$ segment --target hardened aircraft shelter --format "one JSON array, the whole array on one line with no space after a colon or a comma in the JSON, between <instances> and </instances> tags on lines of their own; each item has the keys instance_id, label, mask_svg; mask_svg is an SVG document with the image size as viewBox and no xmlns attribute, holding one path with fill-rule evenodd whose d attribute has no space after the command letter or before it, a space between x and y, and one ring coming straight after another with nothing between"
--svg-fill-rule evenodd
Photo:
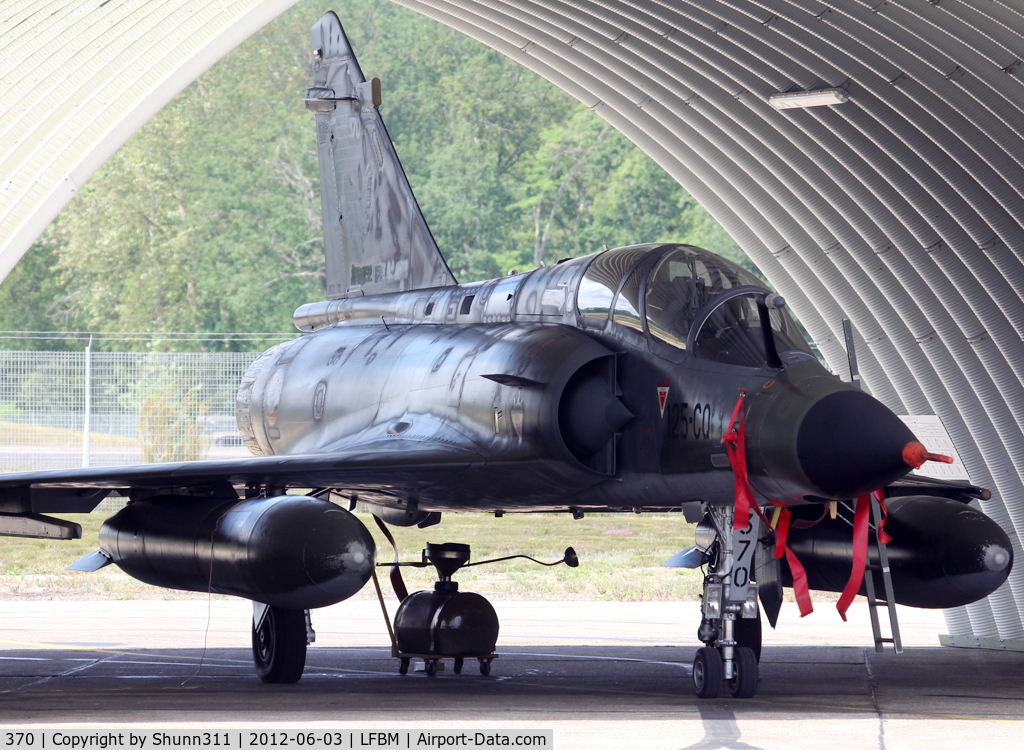
<instances>
[{"instance_id":1,"label":"hardened aircraft shelter","mask_svg":"<svg viewBox=\"0 0 1024 750\"><path fill-rule=\"evenodd\" d=\"M1010 533L1019 562L1024 526L1024 8L1017 0L432 0L399 2L477 39L537 72L579 99L649 153L711 212L787 299L836 373L849 372L841 320L852 319L861 374L868 389L899 414L939 415L975 483L994 491L982 508ZM0 5L0 276L7 273L91 174L146 120L197 76L295 0L11 0ZM945 614L951 635L1024 639L1024 564L1018 564L1006 585L986 600Z\"/></svg>"}]
</instances>

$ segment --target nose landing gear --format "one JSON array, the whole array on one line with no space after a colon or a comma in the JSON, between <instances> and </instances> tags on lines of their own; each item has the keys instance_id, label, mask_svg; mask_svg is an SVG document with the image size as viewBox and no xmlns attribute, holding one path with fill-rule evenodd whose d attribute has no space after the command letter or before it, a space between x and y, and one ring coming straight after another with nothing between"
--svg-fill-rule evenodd
<instances>
[{"instance_id":1,"label":"nose landing gear","mask_svg":"<svg viewBox=\"0 0 1024 750\"><path fill-rule=\"evenodd\" d=\"M713 532L716 538L706 551L710 558L710 570L705 579L702 597L702 621L697 637L707 645L697 651L693 665L693 684L698 697L708 699L718 697L724 682L734 698L752 698L757 691L761 633L757 597L757 584L751 580L760 525L759 518L752 516L747 530L733 530L733 507L711 507L701 524L706 532Z\"/></svg>"}]
</instances>

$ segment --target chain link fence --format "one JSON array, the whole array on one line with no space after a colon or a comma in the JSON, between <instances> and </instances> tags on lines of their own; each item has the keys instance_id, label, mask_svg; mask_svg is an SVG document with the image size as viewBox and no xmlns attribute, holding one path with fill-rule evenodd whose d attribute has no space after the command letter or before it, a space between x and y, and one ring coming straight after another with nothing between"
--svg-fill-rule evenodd
<instances>
[{"instance_id":1,"label":"chain link fence","mask_svg":"<svg viewBox=\"0 0 1024 750\"><path fill-rule=\"evenodd\" d=\"M0 471L36 470L241 456L249 455L235 427L235 395L240 380L258 352L181 353L0 351Z\"/></svg>"}]
</instances>

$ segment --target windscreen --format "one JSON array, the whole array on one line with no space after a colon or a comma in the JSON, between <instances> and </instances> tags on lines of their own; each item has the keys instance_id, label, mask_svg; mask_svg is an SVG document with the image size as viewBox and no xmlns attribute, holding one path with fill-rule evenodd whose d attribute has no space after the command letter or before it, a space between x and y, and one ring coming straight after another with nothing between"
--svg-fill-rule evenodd
<instances>
[{"instance_id":1,"label":"windscreen","mask_svg":"<svg viewBox=\"0 0 1024 750\"><path fill-rule=\"evenodd\" d=\"M714 308L702 325L695 338L693 354L699 358L748 367L759 367L767 361L765 342L757 300L761 293L750 293L724 301ZM769 310L768 314L777 352L797 350L812 356L810 349L790 315L784 310Z\"/></svg>"},{"instance_id":2,"label":"windscreen","mask_svg":"<svg viewBox=\"0 0 1024 750\"><path fill-rule=\"evenodd\" d=\"M735 287L748 285L763 286L763 282L737 265L718 256L698 248L682 246L666 254L655 268L648 283L646 297L646 316L651 335L663 342L680 349L685 349L688 334L699 313L715 294Z\"/></svg>"},{"instance_id":3,"label":"windscreen","mask_svg":"<svg viewBox=\"0 0 1024 750\"><path fill-rule=\"evenodd\" d=\"M694 355L699 358L748 367L760 367L767 359L756 301L750 296L741 296L724 302L717 306L701 327L695 339Z\"/></svg>"}]
</instances>

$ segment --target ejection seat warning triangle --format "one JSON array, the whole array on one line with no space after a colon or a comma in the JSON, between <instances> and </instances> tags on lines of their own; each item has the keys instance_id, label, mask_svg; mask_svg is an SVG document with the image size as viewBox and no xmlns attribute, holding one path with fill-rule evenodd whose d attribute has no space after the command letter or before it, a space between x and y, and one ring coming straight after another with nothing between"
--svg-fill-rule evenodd
<instances>
[{"instance_id":1,"label":"ejection seat warning triangle","mask_svg":"<svg viewBox=\"0 0 1024 750\"><path fill-rule=\"evenodd\" d=\"M667 376L660 378L657 389L661 418L664 418L665 409L667 398L669 391L669 380Z\"/></svg>"}]
</instances>

